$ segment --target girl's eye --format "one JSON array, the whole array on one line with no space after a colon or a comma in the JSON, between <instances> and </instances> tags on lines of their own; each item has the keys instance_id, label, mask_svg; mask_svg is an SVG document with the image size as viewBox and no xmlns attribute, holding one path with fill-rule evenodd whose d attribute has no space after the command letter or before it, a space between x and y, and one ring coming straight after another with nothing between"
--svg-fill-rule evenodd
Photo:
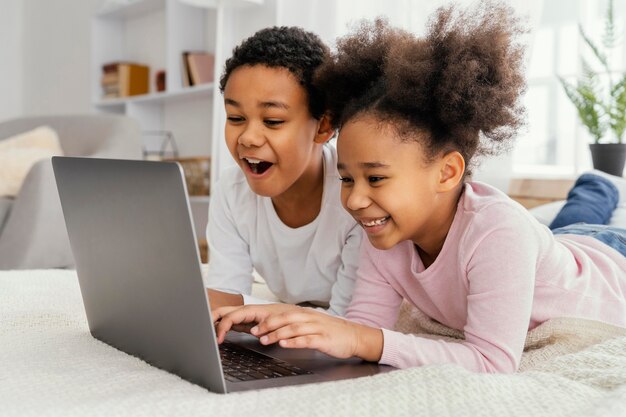
<instances>
[{"instance_id":1,"label":"girl's eye","mask_svg":"<svg viewBox=\"0 0 626 417\"><path fill-rule=\"evenodd\" d=\"M368 179L370 183L376 183L381 181L386 178L378 176L377 176L369 176Z\"/></svg>"},{"instance_id":2,"label":"girl's eye","mask_svg":"<svg viewBox=\"0 0 626 417\"><path fill-rule=\"evenodd\" d=\"M351 178L347 177L340 177L339 180L344 184L348 184L352 182L353 180Z\"/></svg>"},{"instance_id":3,"label":"girl's eye","mask_svg":"<svg viewBox=\"0 0 626 417\"><path fill-rule=\"evenodd\" d=\"M227 119L229 122L234 123L238 123L243 121L244 119L242 117L236 116L228 116Z\"/></svg>"},{"instance_id":4,"label":"girl's eye","mask_svg":"<svg viewBox=\"0 0 626 417\"><path fill-rule=\"evenodd\" d=\"M264 123L268 126L273 127L278 126L284 122L283 120L269 119L267 120L265 120Z\"/></svg>"}]
</instances>

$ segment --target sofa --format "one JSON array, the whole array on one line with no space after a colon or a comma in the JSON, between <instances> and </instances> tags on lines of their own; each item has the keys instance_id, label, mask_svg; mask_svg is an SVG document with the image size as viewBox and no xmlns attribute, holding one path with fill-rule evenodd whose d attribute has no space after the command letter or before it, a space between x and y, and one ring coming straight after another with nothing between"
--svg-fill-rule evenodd
<instances>
[{"instance_id":1,"label":"sofa","mask_svg":"<svg viewBox=\"0 0 626 417\"><path fill-rule=\"evenodd\" d=\"M0 270L17 269L69 268L75 265L70 247L52 168L51 159L47 158L34 164L28 173L18 193L14 198L0 196ZM64 155L71 156L129 159L142 159L141 133L138 123L128 116L105 114L75 114L73 115L59 115L23 117L0 122L0 141L18 134L43 126L48 126L56 132Z\"/></svg>"}]
</instances>

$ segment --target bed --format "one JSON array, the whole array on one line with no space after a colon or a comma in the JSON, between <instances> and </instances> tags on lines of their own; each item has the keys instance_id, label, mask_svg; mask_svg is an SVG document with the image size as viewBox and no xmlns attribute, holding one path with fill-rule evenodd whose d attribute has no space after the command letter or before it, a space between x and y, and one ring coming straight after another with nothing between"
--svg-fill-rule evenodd
<instances>
[{"instance_id":1,"label":"bed","mask_svg":"<svg viewBox=\"0 0 626 417\"><path fill-rule=\"evenodd\" d=\"M474 374L454 365L427 366L358 379L223 395L215 394L147 364L92 338L89 334L75 271L67 270L0 271L0 415L5 416L112 416L116 415L149 416L181 415L262 416L328 415L339 416L562 416L626 416L626 330L594 322L569 319L557 319L547 322L530 332L520 372L509 375L490 375ZM417 311L405 306L397 327L401 330L429 332L437 337L456 338L455 332L428 321Z\"/></svg>"}]
</instances>

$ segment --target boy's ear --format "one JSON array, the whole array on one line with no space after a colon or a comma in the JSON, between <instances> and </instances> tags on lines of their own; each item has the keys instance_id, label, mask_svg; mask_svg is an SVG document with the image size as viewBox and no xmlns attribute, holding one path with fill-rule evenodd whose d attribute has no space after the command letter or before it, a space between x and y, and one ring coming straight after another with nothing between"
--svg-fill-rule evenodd
<instances>
[{"instance_id":1,"label":"boy's ear","mask_svg":"<svg viewBox=\"0 0 626 417\"><path fill-rule=\"evenodd\" d=\"M325 143L333 137L335 133L335 129L333 129L330 119L329 115L324 113L318 122L318 126L316 134L314 140L315 143L321 144Z\"/></svg>"},{"instance_id":2,"label":"boy's ear","mask_svg":"<svg viewBox=\"0 0 626 417\"><path fill-rule=\"evenodd\" d=\"M463 179L465 171L465 162L463 157L457 150L446 154L442 157L440 167L440 175L438 189L439 192L445 192L454 189Z\"/></svg>"}]
</instances>

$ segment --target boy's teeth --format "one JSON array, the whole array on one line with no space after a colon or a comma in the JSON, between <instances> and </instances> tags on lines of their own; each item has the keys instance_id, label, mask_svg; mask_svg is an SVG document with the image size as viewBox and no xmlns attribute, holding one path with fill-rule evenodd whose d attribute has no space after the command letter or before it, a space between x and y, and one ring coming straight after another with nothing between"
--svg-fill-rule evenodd
<instances>
[{"instance_id":1,"label":"boy's teeth","mask_svg":"<svg viewBox=\"0 0 626 417\"><path fill-rule=\"evenodd\" d=\"M257 164L261 162L261 160L249 158L243 158L246 159L249 163L253 164Z\"/></svg>"}]
</instances>

